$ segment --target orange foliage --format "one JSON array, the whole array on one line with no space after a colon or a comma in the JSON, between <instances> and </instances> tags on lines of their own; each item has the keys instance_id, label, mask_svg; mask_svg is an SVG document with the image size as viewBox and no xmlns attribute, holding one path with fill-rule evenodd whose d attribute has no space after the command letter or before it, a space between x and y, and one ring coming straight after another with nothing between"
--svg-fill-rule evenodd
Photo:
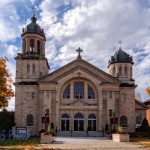
<instances>
[{"instance_id":1,"label":"orange foliage","mask_svg":"<svg viewBox=\"0 0 150 150\"><path fill-rule=\"evenodd\" d=\"M13 75L11 75L6 67L6 63L8 60L6 57L4 58L0 58L0 108L5 107L9 106L8 105L8 100L12 97L14 96L14 92L12 90L12 81L11 76Z\"/></svg>"},{"instance_id":2,"label":"orange foliage","mask_svg":"<svg viewBox=\"0 0 150 150\"><path fill-rule=\"evenodd\" d=\"M150 95L150 87L148 87L147 89L146 87L146 92L149 97Z\"/></svg>"}]
</instances>

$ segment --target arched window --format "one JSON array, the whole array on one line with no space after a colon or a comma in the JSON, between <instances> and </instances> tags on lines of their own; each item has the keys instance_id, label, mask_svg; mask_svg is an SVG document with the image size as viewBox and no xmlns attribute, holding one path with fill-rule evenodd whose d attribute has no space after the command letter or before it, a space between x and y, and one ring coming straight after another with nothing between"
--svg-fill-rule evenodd
<instances>
[{"instance_id":1,"label":"arched window","mask_svg":"<svg viewBox=\"0 0 150 150\"><path fill-rule=\"evenodd\" d=\"M94 114L90 114L88 117L88 131L96 131L96 116Z\"/></svg>"},{"instance_id":2,"label":"arched window","mask_svg":"<svg viewBox=\"0 0 150 150\"><path fill-rule=\"evenodd\" d=\"M122 76L122 67L120 65L119 70L119 76Z\"/></svg>"},{"instance_id":3,"label":"arched window","mask_svg":"<svg viewBox=\"0 0 150 150\"><path fill-rule=\"evenodd\" d=\"M34 124L34 119L32 114L28 114L27 117L27 126L33 126Z\"/></svg>"},{"instance_id":4,"label":"arched window","mask_svg":"<svg viewBox=\"0 0 150 150\"><path fill-rule=\"evenodd\" d=\"M130 68L130 77L132 80L132 68Z\"/></svg>"},{"instance_id":5,"label":"arched window","mask_svg":"<svg viewBox=\"0 0 150 150\"><path fill-rule=\"evenodd\" d=\"M115 76L115 67L113 67L113 76Z\"/></svg>"},{"instance_id":6,"label":"arched window","mask_svg":"<svg viewBox=\"0 0 150 150\"><path fill-rule=\"evenodd\" d=\"M127 127L128 124L127 117L123 115L123 116L120 117L120 126L125 127Z\"/></svg>"},{"instance_id":7,"label":"arched window","mask_svg":"<svg viewBox=\"0 0 150 150\"><path fill-rule=\"evenodd\" d=\"M137 113L136 116L136 124L142 124L142 114L141 113Z\"/></svg>"},{"instance_id":8,"label":"arched window","mask_svg":"<svg viewBox=\"0 0 150 150\"><path fill-rule=\"evenodd\" d=\"M69 99L70 97L70 83L65 89L63 94L63 98L65 98Z\"/></svg>"},{"instance_id":9,"label":"arched window","mask_svg":"<svg viewBox=\"0 0 150 150\"><path fill-rule=\"evenodd\" d=\"M124 71L124 76L127 77L128 76L127 67L126 65Z\"/></svg>"},{"instance_id":10,"label":"arched window","mask_svg":"<svg viewBox=\"0 0 150 150\"><path fill-rule=\"evenodd\" d=\"M32 53L34 50L34 39L31 39L30 42L30 52Z\"/></svg>"},{"instance_id":11,"label":"arched window","mask_svg":"<svg viewBox=\"0 0 150 150\"><path fill-rule=\"evenodd\" d=\"M39 56L40 54L40 41L38 39L37 45L37 49Z\"/></svg>"},{"instance_id":12,"label":"arched window","mask_svg":"<svg viewBox=\"0 0 150 150\"><path fill-rule=\"evenodd\" d=\"M80 113L76 113L78 114L75 114L74 118L77 118L80 119L78 118L82 119L85 117Z\"/></svg>"},{"instance_id":13,"label":"arched window","mask_svg":"<svg viewBox=\"0 0 150 150\"><path fill-rule=\"evenodd\" d=\"M95 99L95 94L91 86L89 84L88 86L88 99Z\"/></svg>"},{"instance_id":14,"label":"arched window","mask_svg":"<svg viewBox=\"0 0 150 150\"><path fill-rule=\"evenodd\" d=\"M84 117L81 113L77 113L76 115L75 113L74 120L74 131L84 131Z\"/></svg>"},{"instance_id":15,"label":"arched window","mask_svg":"<svg viewBox=\"0 0 150 150\"><path fill-rule=\"evenodd\" d=\"M84 99L84 82L79 82L81 81L77 82L74 82L74 98L79 99Z\"/></svg>"},{"instance_id":16,"label":"arched window","mask_svg":"<svg viewBox=\"0 0 150 150\"><path fill-rule=\"evenodd\" d=\"M31 65L27 64L27 73L30 74L30 66Z\"/></svg>"},{"instance_id":17,"label":"arched window","mask_svg":"<svg viewBox=\"0 0 150 150\"><path fill-rule=\"evenodd\" d=\"M69 115L67 114L63 114L61 117L61 131L69 131Z\"/></svg>"},{"instance_id":18,"label":"arched window","mask_svg":"<svg viewBox=\"0 0 150 150\"><path fill-rule=\"evenodd\" d=\"M32 67L32 74L35 74L35 64L33 64Z\"/></svg>"}]
</instances>

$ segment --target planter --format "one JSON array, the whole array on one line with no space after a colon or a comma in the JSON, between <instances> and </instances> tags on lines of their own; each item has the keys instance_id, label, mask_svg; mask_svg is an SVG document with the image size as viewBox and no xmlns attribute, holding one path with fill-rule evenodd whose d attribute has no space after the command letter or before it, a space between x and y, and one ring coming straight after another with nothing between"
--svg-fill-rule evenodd
<instances>
[{"instance_id":1,"label":"planter","mask_svg":"<svg viewBox=\"0 0 150 150\"><path fill-rule=\"evenodd\" d=\"M116 142L129 142L130 141L129 134L113 134L112 136L112 140Z\"/></svg>"},{"instance_id":2,"label":"planter","mask_svg":"<svg viewBox=\"0 0 150 150\"><path fill-rule=\"evenodd\" d=\"M43 144L49 144L53 142L53 138L51 134L45 135L45 133L43 133L42 132L41 137L40 143Z\"/></svg>"}]
</instances>

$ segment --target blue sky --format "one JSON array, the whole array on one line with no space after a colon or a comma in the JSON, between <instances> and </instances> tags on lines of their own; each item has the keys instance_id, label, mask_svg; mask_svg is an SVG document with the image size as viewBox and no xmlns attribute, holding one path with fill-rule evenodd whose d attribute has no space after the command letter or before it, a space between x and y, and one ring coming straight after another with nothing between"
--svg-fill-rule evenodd
<instances>
[{"instance_id":1,"label":"blue sky","mask_svg":"<svg viewBox=\"0 0 150 150\"><path fill-rule=\"evenodd\" d=\"M0 57L7 56L9 60L8 67L15 80L15 62L14 58L17 53L21 51L21 36L22 28L28 24L32 15L32 6L34 5L36 9L35 13L37 17L38 23L45 31L47 40L46 43L46 54L51 68L51 72L71 61L77 58L76 50L80 46L84 51L82 54L82 58L107 72L107 67L110 57L119 49L118 40L123 40L122 49L133 56L134 64L134 78L138 86L136 92L140 94L143 101L149 98L146 94L145 89L150 86L150 14L150 0L84 0L18 0L6 0L0 2ZM9 104L9 110L14 110L14 97Z\"/></svg>"}]
</instances>

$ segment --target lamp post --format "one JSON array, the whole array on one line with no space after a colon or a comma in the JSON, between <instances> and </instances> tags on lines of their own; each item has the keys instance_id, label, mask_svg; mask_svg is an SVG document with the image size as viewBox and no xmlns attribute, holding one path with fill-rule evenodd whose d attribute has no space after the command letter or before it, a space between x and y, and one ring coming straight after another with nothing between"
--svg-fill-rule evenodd
<instances>
[{"instance_id":1,"label":"lamp post","mask_svg":"<svg viewBox=\"0 0 150 150\"><path fill-rule=\"evenodd\" d=\"M46 129L46 111L44 112L45 122L45 131Z\"/></svg>"},{"instance_id":2,"label":"lamp post","mask_svg":"<svg viewBox=\"0 0 150 150\"><path fill-rule=\"evenodd\" d=\"M116 112L114 110L113 115L113 126L114 126L113 130L115 130L115 116Z\"/></svg>"}]
</instances>

